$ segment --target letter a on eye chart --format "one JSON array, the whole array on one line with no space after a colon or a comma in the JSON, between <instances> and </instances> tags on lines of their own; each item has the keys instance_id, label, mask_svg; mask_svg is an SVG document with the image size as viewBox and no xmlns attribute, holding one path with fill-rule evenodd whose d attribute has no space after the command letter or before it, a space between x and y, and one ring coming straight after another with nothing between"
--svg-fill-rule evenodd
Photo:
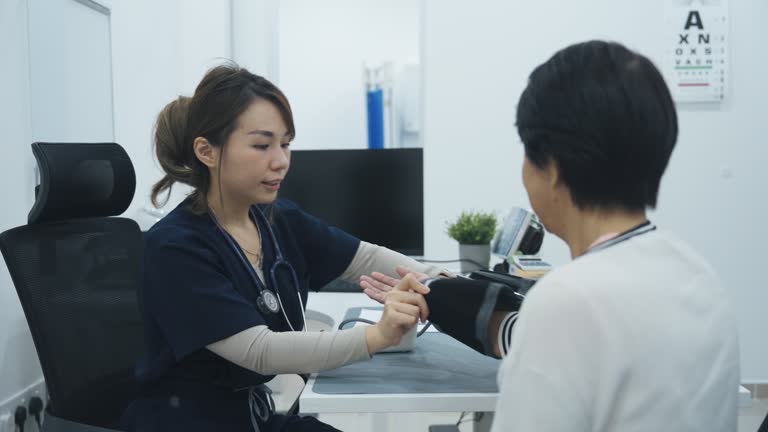
<instances>
[{"instance_id":1,"label":"letter a on eye chart","mask_svg":"<svg viewBox=\"0 0 768 432\"><path fill-rule=\"evenodd\" d=\"M667 49L665 65L665 76L676 102L720 102L725 100L728 80L728 0L665 0L665 19L666 23L665 42Z\"/></svg>"}]
</instances>

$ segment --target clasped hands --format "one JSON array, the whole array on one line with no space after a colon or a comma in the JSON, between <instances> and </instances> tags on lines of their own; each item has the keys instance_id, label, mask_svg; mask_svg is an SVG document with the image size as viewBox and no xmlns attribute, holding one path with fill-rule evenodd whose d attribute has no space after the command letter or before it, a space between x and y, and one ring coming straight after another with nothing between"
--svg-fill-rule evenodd
<instances>
[{"instance_id":1,"label":"clasped hands","mask_svg":"<svg viewBox=\"0 0 768 432\"><path fill-rule=\"evenodd\" d=\"M384 311L381 319L377 324L366 329L369 352L372 354L399 343L404 334L417 325L419 319L423 322L428 319L429 311L424 295L429 294L429 289L420 282L429 276L413 271L407 268L398 266L396 270L402 279L393 278L376 271L369 276L361 276L359 284L365 293L372 299L384 305Z\"/></svg>"}]
</instances>

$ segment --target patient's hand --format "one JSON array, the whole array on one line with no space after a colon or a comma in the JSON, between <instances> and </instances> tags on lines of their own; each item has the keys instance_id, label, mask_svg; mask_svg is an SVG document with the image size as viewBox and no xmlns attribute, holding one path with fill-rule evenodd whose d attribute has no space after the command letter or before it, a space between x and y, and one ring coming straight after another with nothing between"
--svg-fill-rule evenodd
<instances>
[{"instance_id":1,"label":"patient's hand","mask_svg":"<svg viewBox=\"0 0 768 432\"><path fill-rule=\"evenodd\" d=\"M374 272L369 276L361 276L359 284L365 293L372 299L380 303L384 304L386 295L391 290L400 283L401 279L391 277L378 272ZM413 271L407 267L397 266L396 271L402 279L408 274L412 274L419 281L426 279L429 275Z\"/></svg>"}]
</instances>

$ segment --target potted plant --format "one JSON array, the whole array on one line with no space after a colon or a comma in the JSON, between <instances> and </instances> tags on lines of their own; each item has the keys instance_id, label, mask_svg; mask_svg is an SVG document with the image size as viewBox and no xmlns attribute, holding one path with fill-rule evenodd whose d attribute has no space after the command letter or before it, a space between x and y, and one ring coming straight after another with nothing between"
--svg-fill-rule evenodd
<instances>
[{"instance_id":1,"label":"potted plant","mask_svg":"<svg viewBox=\"0 0 768 432\"><path fill-rule=\"evenodd\" d=\"M490 242L493 238L496 228L496 216L492 213L469 211L463 211L457 219L453 222L448 224L447 231L448 235L459 243L459 248L460 266L461 272L467 272L482 268L488 268L490 260Z\"/></svg>"}]
</instances>

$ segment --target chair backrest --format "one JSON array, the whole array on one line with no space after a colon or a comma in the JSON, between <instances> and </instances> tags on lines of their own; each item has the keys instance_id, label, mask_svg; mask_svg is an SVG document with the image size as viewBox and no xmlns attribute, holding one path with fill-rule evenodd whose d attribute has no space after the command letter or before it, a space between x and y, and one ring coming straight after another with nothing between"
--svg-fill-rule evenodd
<instances>
[{"instance_id":1,"label":"chair backrest","mask_svg":"<svg viewBox=\"0 0 768 432\"><path fill-rule=\"evenodd\" d=\"M143 329L137 296L142 262L142 233L133 220L108 216L121 214L131 202L135 187L135 174L127 153L118 144L74 144L34 143L32 147L40 169L41 182L35 204L29 216L29 224L0 233L0 248L22 305L42 367L50 399L49 413L65 419L96 426L113 427L128 402L136 396L137 386L133 377L133 369L144 348Z\"/></svg>"}]
</instances>

